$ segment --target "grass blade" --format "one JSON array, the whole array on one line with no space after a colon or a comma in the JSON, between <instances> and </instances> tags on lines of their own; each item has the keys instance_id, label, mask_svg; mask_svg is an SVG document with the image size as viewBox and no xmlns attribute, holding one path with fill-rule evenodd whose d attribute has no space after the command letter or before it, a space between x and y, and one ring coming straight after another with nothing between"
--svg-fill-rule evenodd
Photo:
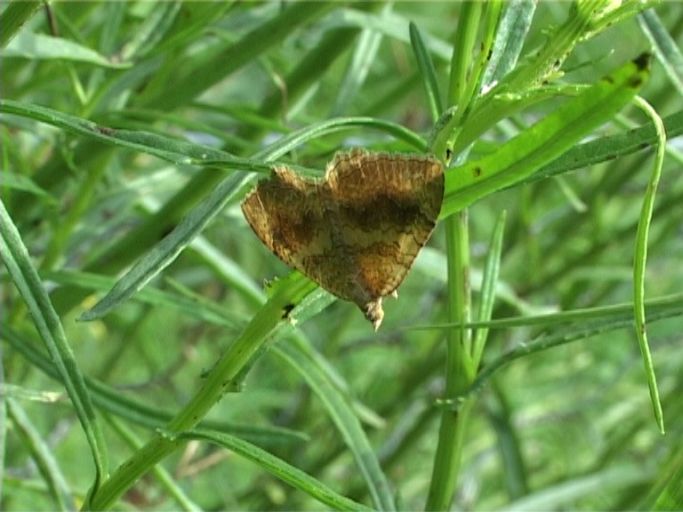
<instances>
[{"instance_id":1,"label":"grass blade","mask_svg":"<svg viewBox=\"0 0 683 512\"><path fill-rule=\"evenodd\" d=\"M415 24L411 22L409 25L410 36L410 40L421 77L424 85L430 111L434 122L438 120L443 110L441 96L432 59L425 45L419 30Z\"/></svg>"},{"instance_id":2,"label":"grass blade","mask_svg":"<svg viewBox=\"0 0 683 512\"><path fill-rule=\"evenodd\" d=\"M321 482L279 458L260 448L235 437L220 433L201 430L195 430L179 434L180 439L190 439L206 441L230 450L255 463L265 470L284 482L306 493L321 503L330 507L335 510L373 510L363 505L349 499L337 493Z\"/></svg>"},{"instance_id":3,"label":"grass blade","mask_svg":"<svg viewBox=\"0 0 683 512\"><path fill-rule=\"evenodd\" d=\"M683 56L676 42L668 32L654 10L650 9L640 14L638 17L639 22L643 31L650 41L656 57L663 67L671 82L677 90L679 95L683 95Z\"/></svg>"},{"instance_id":4,"label":"grass blade","mask_svg":"<svg viewBox=\"0 0 683 512\"><path fill-rule=\"evenodd\" d=\"M645 296L645 276L649 230L652 218L655 197L660 178L665 155L666 135L663 124L656 112L643 98L637 98L637 104L651 119L656 129L659 140L652 172L646 190L637 228L633 270L634 290L634 310L636 333L646 373L654 415L661 433L664 434L664 425L663 414L653 364L646 333Z\"/></svg>"},{"instance_id":5,"label":"grass blade","mask_svg":"<svg viewBox=\"0 0 683 512\"><path fill-rule=\"evenodd\" d=\"M342 435L345 442L353 454L356 462L367 484L375 506L380 510L396 510L388 482L380 467L377 459L357 417L337 389L317 363L295 343L284 343L277 346L277 352L293 366L298 368L300 373L322 401L335 424Z\"/></svg>"},{"instance_id":6,"label":"grass blade","mask_svg":"<svg viewBox=\"0 0 683 512\"><path fill-rule=\"evenodd\" d=\"M7 405L7 410L15 431L19 434L31 455L45 481L49 491L55 502L57 510L66 511L76 510L75 502L63 473L54 457L52 450L35 427L26 413L14 399L2 397Z\"/></svg>"},{"instance_id":7,"label":"grass blade","mask_svg":"<svg viewBox=\"0 0 683 512\"><path fill-rule=\"evenodd\" d=\"M81 424L90 447L96 470L96 480L94 486L97 487L107 474L107 458L106 445L95 414L88 391L85 386L83 376L75 360L59 318L50 301L46 291L15 226L6 210L2 201L0 201L0 256L3 260L15 285L26 303L33 318L33 322L45 345L68 393Z\"/></svg>"}]
</instances>

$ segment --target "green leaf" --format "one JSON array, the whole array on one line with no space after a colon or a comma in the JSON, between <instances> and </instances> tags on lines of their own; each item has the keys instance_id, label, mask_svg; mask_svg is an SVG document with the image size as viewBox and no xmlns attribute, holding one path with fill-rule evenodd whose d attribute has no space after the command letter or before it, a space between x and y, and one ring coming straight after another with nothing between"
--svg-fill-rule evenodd
<instances>
[{"instance_id":1,"label":"green leaf","mask_svg":"<svg viewBox=\"0 0 683 512\"><path fill-rule=\"evenodd\" d=\"M277 457L252 444L246 442L236 437L225 434L197 429L179 434L179 438L184 439L203 440L230 450L253 462L277 478L309 495L321 503L330 507L335 510L373 510L335 492L323 483Z\"/></svg>"},{"instance_id":2,"label":"green leaf","mask_svg":"<svg viewBox=\"0 0 683 512\"><path fill-rule=\"evenodd\" d=\"M377 459L358 419L345 399L323 370L310 355L303 350L299 343L283 343L276 346L277 353L288 360L290 364L298 369L300 373L323 402L331 418L342 435L346 444L350 449L367 485L376 507L380 510L396 510L388 482L380 467Z\"/></svg>"},{"instance_id":3,"label":"green leaf","mask_svg":"<svg viewBox=\"0 0 683 512\"><path fill-rule=\"evenodd\" d=\"M108 473L106 445L96 417L89 393L85 385L83 376L76 362L59 318L50 301L47 293L23 243L20 235L0 199L0 256L3 260L14 283L28 307L33 319L34 324L44 343L67 391L85 433L95 465L96 472L95 489Z\"/></svg>"},{"instance_id":4,"label":"green leaf","mask_svg":"<svg viewBox=\"0 0 683 512\"><path fill-rule=\"evenodd\" d=\"M0 48L3 48L15 35L21 28L34 14L44 3L41 1L30 1L18 1L10 2L4 9L0 15L0 27L3 27L0 31Z\"/></svg>"},{"instance_id":5,"label":"green leaf","mask_svg":"<svg viewBox=\"0 0 683 512\"><path fill-rule=\"evenodd\" d=\"M30 453L54 500L56 509L62 511L70 511L76 509L74 498L71 493L65 477L54 456L53 450L44 439L27 414L14 399L2 397L6 401L8 414L13 424L13 431L17 433Z\"/></svg>"},{"instance_id":6,"label":"green leaf","mask_svg":"<svg viewBox=\"0 0 683 512\"><path fill-rule=\"evenodd\" d=\"M596 128L604 123L631 101L648 76L648 57L642 56L620 68L583 92L578 96L570 99L557 110L504 144L495 152L482 158L448 170L446 174L445 195L441 213L442 218L449 216L479 199L504 188L520 182L566 151Z\"/></svg>"},{"instance_id":7,"label":"green leaf","mask_svg":"<svg viewBox=\"0 0 683 512\"><path fill-rule=\"evenodd\" d=\"M642 29L650 41L657 59L662 65L671 82L677 90L679 95L683 95L683 57L677 43L668 32L657 15L655 11L651 9L640 14L638 18Z\"/></svg>"},{"instance_id":8,"label":"green leaf","mask_svg":"<svg viewBox=\"0 0 683 512\"><path fill-rule=\"evenodd\" d=\"M97 52L91 49L69 40L51 36L23 31L14 38L5 49L0 50L0 56L5 58L18 57L36 60L64 60L88 63L103 67L118 69L130 67L132 63L122 62L116 62L103 56Z\"/></svg>"}]
</instances>

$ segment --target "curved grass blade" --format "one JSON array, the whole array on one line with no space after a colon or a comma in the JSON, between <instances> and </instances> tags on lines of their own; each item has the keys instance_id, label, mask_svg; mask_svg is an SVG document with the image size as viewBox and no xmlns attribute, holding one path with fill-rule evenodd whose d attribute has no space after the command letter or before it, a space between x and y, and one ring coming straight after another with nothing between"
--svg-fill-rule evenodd
<instances>
[{"instance_id":1,"label":"curved grass blade","mask_svg":"<svg viewBox=\"0 0 683 512\"><path fill-rule=\"evenodd\" d=\"M276 345L275 349L279 355L286 359L291 365L297 369L324 404L331 418L342 435L354 458L367 484L375 506L380 510L396 510L389 484L383 472L357 417L326 374L310 356L295 343L284 343Z\"/></svg>"},{"instance_id":2,"label":"curved grass blade","mask_svg":"<svg viewBox=\"0 0 683 512\"><path fill-rule=\"evenodd\" d=\"M330 117L336 117L344 114L347 110L353 99L367 78L372 63L376 60L379 47L382 40L382 33L369 29L364 29L359 36L357 44L350 62L347 69L344 74L344 79L340 85L335 103L332 109ZM384 12L390 12L392 4L388 2L384 8Z\"/></svg>"},{"instance_id":3,"label":"curved grass blade","mask_svg":"<svg viewBox=\"0 0 683 512\"><path fill-rule=\"evenodd\" d=\"M309 495L321 503L330 507L335 510L373 510L368 507L340 495L318 480L281 459L252 444L246 442L236 437L225 434L198 429L181 433L177 436L182 439L206 441L230 450L253 462L277 478Z\"/></svg>"},{"instance_id":4,"label":"curved grass blade","mask_svg":"<svg viewBox=\"0 0 683 512\"><path fill-rule=\"evenodd\" d=\"M32 264L27 250L1 199L0 202L0 256L3 260L15 285L26 303L33 319L34 324L45 345L65 387L80 421L90 448L96 470L95 489L107 474L107 456L106 445L82 374L75 360L59 318L52 305L47 293L35 268Z\"/></svg>"},{"instance_id":5,"label":"curved grass blade","mask_svg":"<svg viewBox=\"0 0 683 512\"><path fill-rule=\"evenodd\" d=\"M651 119L656 129L659 140L652 172L645 194L637 228L633 270L634 290L634 312L636 333L647 377L651 401L655 418L662 434L664 434L664 425L663 414L653 364L646 333L645 298L645 273L647 257L647 246L654 205L654 201L661 174L665 154L666 136L663 124L656 112L643 98L636 98L637 104Z\"/></svg>"},{"instance_id":6,"label":"curved grass blade","mask_svg":"<svg viewBox=\"0 0 683 512\"><path fill-rule=\"evenodd\" d=\"M485 322L491 319L496 294L495 291L500 269L500 265L503 243L503 238L506 216L506 212L504 209L498 218L492 234L483 273L480 296L479 310L477 316L477 322ZM472 361L475 368L479 366L488 334L488 328L478 328L473 337L473 344Z\"/></svg>"},{"instance_id":7,"label":"curved grass blade","mask_svg":"<svg viewBox=\"0 0 683 512\"><path fill-rule=\"evenodd\" d=\"M517 359L544 350L557 346L585 339L603 333L621 329L631 328L633 323L632 313L600 322L594 322L582 324L578 328L562 330L549 335L543 335L528 343L523 343L499 356L487 364L477 376L468 390L460 397L455 400L441 402L444 408L458 410L467 396L480 390L496 371ZM651 323L669 318L683 315L683 307L677 305L648 315L647 321Z\"/></svg>"}]
</instances>

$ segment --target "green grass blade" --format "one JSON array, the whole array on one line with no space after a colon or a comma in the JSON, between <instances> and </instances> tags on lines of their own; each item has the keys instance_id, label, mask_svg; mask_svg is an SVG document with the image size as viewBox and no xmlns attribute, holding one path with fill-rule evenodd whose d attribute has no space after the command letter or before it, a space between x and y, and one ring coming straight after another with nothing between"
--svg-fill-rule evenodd
<instances>
[{"instance_id":1,"label":"green grass blade","mask_svg":"<svg viewBox=\"0 0 683 512\"><path fill-rule=\"evenodd\" d=\"M523 181L523 183L535 181L599 163L608 161L640 151L654 145L659 140L653 124L649 123L622 134L600 137L594 140L577 145ZM667 134L670 139L683 134L683 111L679 111L662 119Z\"/></svg>"},{"instance_id":2,"label":"green grass blade","mask_svg":"<svg viewBox=\"0 0 683 512\"><path fill-rule=\"evenodd\" d=\"M370 29L365 29L361 33L347 69L344 75L344 79L340 85L336 100L331 112L331 117L337 117L344 114L367 78L373 63L377 58L377 54L383 37L381 33ZM389 13L391 9L391 3L387 3L383 11Z\"/></svg>"},{"instance_id":3,"label":"green grass blade","mask_svg":"<svg viewBox=\"0 0 683 512\"><path fill-rule=\"evenodd\" d=\"M620 68L576 97L569 100L554 112L503 145L495 153L452 169L446 175L446 187L441 217L446 217L465 207L480 198L521 181L566 151L582 138L604 123L631 101L648 76L648 60L644 55Z\"/></svg>"},{"instance_id":4,"label":"green grass blade","mask_svg":"<svg viewBox=\"0 0 683 512\"><path fill-rule=\"evenodd\" d=\"M469 82L474 78L468 75L473 63L473 56L475 52L476 38L478 32L483 5L479 2L465 2L460 4L460 9L457 27L455 31L453 49L450 66L449 88L447 92L448 106L458 106L461 110L460 114L462 117L462 110L465 109L470 98L465 97Z\"/></svg>"},{"instance_id":5,"label":"green grass blade","mask_svg":"<svg viewBox=\"0 0 683 512\"><path fill-rule=\"evenodd\" d=\"M305 24L320 16L331 9L333 5L322 2L298 2L288 6L278 14L259 25L236 42L222 41L210 46L199 53L185 56L181 59L169 61L169 72L163 70L157 75L145 89L145 93L135 106L171 110L195 98L202 92L252 61L271 47L278 44ZM173 88L168 88L169 73L173 71Z\"/></svg>"},{"instance_id":6,"label":"green grass blade","mask_svg":"<svg viewBox=\"0 0 683 512\"><path fill-rule=\"evenodd\" d=\"M652 173L649 180L645 194L637 228L633 270L634 290L634 310L636 333L646 373L654 415L660 430L664 434L664 425L663 414L651 355L646 332L645 297L645 274L647 258L647 247L655 197L660 178L665 155L666 137L665 129L661 120L654 109L642 98L637 98L637 104L651 119L656 129L659 139Z\"/></svg>"},{"instance_id":7,"label":"green grass blade","mask_svg":"<svg viewBox=\"0 0 683 512\"><path fill-rule=\"evenodd\" d=\"M326 408L328 413L342 435L345 442L353 454L356 462L366 482L376 508L380 510L396 510L388 482L380 467L377 459L357 417L349 406L347 401L316 362L296 343L281 343L276 348L277 352L293 366L298 368L299 372L322 401Z\"/></svg>"},{"instance_id":8,"label":"green grass blade","mask_svg":"<svg viewBox=\"0 0 683 512\"><path fill-rule=\"evenodd\" d=\"M664 511L679 510L683 509L683 450L679 444L677 451L665 465L661 466L658 477L653 486L652 493L652 497L645 500L643 509L659 511ZM650 505L653 501L655 505Z\"/></svg>"},{"instance_id":9,"label":"green grass blade","mask_svg":"<svg viewBox=\"0 0 683 512\"><path fill-rule=\"evenodd\" d=\"M59 318L50 301L46 291L15 226L6 210L2 201L0 201L0 256L3 260L15 285L26 303L33 319L34 324L47 349L67 391L81 424L90 447L96 470L95 488L108 473L106 445L96 417L89 393L84 383L83 376L75 360Z\"/></svg>"},{"instance_id":10,"label":"green grass blade","mask_svg":"<svg viewBox=\"0 0 683 512\"><path fill-rule=\"evenodd\" d=\"M131 63L126 62L112 61L99 53L87 47L66 39L24 31L19 34L0 52L0 56L4 58L24 58L32 61L43 60L54 60L80 62L108 68L119 69L130 67Z\"/></svg>"},{"instance_id":11,"label":"green grass blade","mask_svg":"<svg viewBox=\"0 0 683 512\"><path fill-rule=\"evenodd\" d=\"M479 390L495 372L516 359L557 346L585 339L603 333L632 327L632 314L627 314L620 318L615 318L600 322L587 323L575 328L560 330L551 334L543 335L537 339L527 343L521 344L489 362L478 375L467 392L463 396L468 395ZM683 309L679 306L665 309L656 313L649 314L647 320L650 323L669 318L683 315ZM462 406L458 400L448 404L448 408L457 409Z\"/></svg>"},{"instance_id":12,"label":"green grass blade","mask_svg":"<svg viewBox=\"0 0 683 512\"><path fill-rule=\"evenodd\" d=\"M62 471L53 455L53 451L47 444L26 413L14 399L2 397L6 402L9 419L13 422L14 430L22 439L45 482L50 493L54 500L56 509L63 511L76 510L74 499Z\"/></svg>"},{"instance_id":13,"label":"green grass blade","mask_svg":"<svg viewBox=\"0 0 683 512\"><path fill-rule=\"evenodd\" d=\"M500 263L503 246L503 238L506 216L506 212L504 209L498 218L492 234L486 261L484 268L480 296L479 310L477 316L477 322L485 322L491 319L495 298L496 286L500 270ZM473 343L473 351L472 360L475 367L479 366L488 334L488 329L484 328L478 328L475 333Z\"/></svg>"},{"instance_id":14,"label":"green grass blade","mask_svg":"<svg viewBox=\"0 0 683 512\"><path fill-rule=\"evenodd\" d=\"M656 57L663 67L671 82L677 90L679 95L683 95L683 55L678 45L668 32L654 10L650 9L640 14L638 17L639 22L643 31L649 39Z\"/></svg>"},{"instance_id":15,"label":"green grass blade","mask_svg":"<svg viewBox=\"0 0 683 512\"><path fill-rule=\"evenodd\" d=\"M489 62L482 79L482 84L486 86L499 80L514 68L520 55L535 12L537 2L533 0L513 0L506 3L496 34Z\"/></svg>"},{"instance_id":16,"label":"green grass blade","mask_svg":"<svg viewBox=\"0 0 683 512\"><path fill-rule=\"evenodd\" d=\"M215 432L210 432L199 429L179 434L181 439L206 441L230 450L255 463L263 469L284 482L309 495L321 503L330 507L335 510L373 510L368 507L347 498L335 492L325 484L279 458L252 444L246 442L236 437Z\"/></svg>"},{"instance_id":17,"label":"green grass blade","mask_svg":"<svg viewBox=\"0 0 683 512\"><path fill-rule=\"evenodd\" d=\"M415 24L411 22L409 26L411 44L424 86L427 97L429 107L434 123L438 120L443 110L442 101L435 70L433 62L430 55L427 50L419 30Z\"/></svg>"},{"instance_id":18,"label":"green grass blade","mask_svg":"<svg viewBox=\"0 0 683 512\"><path fill-rule=\"evenodd\" d=\"M651 470L640 465L622 465L615 468L609 468L602 471L584 476L580 476L561 482L525 497L499 510L506 512L518 512L532 510L554 510L567 508L571 509L576 507L575 503L587 496L613 489L623 489L648 481L651 476Z\"/></svg>"},{"instance_id":19,"label":"green grass blade","mask_svg":"<svg viewBox=\"0 0 683 512\"><path fill-rule=\"evenodd\" d=\"M34 14L44 3L41 1L13 1L8 3L3 11L0 15L0 27L3 27L0 31L0 48L4 48L7 44L17 33L21 28Z\"/></svg>"}]
</instances>

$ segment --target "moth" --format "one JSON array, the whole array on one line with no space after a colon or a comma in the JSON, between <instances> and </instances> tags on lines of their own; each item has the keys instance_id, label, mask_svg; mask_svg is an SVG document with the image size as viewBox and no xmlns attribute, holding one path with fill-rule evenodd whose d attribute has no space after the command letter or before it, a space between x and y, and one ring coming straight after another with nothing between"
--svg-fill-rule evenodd
<instances>
[{"instance_id":1,"label":"moth","mask_svg":"<svg viewBox=\"0 0 683 512\"><path fill-rule=\"evenodd\" d=\"M377 153L354 150L337 154L327 166L324 178L317 180L303 178L286 166L276 166L269 178L259 182L243 201L242 210L248 223L261 241L286 264L299 271L336 296L355 303L377 331L383 319L382 298L394 294L407 274L420 250L431 236L440 212L444 191L444 176L442 162L430 156Z\"/></svg>"}]
</instances>

